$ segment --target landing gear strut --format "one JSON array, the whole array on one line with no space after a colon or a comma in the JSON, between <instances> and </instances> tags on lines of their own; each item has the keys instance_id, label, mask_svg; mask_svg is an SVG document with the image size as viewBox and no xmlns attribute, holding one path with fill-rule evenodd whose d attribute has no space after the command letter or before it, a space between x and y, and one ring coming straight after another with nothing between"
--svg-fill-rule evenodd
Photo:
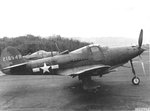
<instances>
[{"instance_id":1,"label":"landing gear strut","mask_svg":"<svg viewBox=\"0 0 150 111\"><path fill-rule=\"evenodd\" d=\"M99 87L101 86L99 85L98 85L93 81L91 80L91 76L81 76L80 74L79 79L80 80L82 80L83 88L83 89L91 92L92 91L93 92L97 92Z\"/></svg>"},{"instance_id":2,"label":"landing gear strut","mask_svg":"<svg viewBox=\"0 0 150 111\"><path fill-rule=\"evenodd\" d=\"M133 74L134 74L134 77L132 79L132 83L135 85L139 85L140 81L140 80L136 75L133 65L132 60L130 60L131 65Z\"/></svg>"}]
</instances>

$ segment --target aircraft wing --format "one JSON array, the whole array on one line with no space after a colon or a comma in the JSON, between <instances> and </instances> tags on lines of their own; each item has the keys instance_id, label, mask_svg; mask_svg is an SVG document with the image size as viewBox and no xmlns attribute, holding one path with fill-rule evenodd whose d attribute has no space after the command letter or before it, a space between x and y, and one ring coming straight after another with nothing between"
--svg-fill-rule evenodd
<instances>
[{"instance_id":1,"label":"aircraft wing","mask_svg":"<svg viewBox=\"0 0 150 111\"><path fill-rule=\"evenodd\" d=\"M60 70L58 73L61 75L74 76L81 75L79 74L91 73L92 76L92 72L93 73L97 71L99 72L107 70L107 69L111 67L107 65L89 65L87 66L82 66L74 68L64 70Z\"/></svg>"}]
</instances>

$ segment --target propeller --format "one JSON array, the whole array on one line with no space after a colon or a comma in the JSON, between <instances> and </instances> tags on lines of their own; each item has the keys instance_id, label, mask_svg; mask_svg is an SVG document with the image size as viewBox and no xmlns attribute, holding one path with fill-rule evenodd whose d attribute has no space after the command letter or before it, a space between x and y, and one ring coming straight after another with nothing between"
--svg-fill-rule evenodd
<instances>
[{"instance_id":1,"label":"propeller","mask_svg":"<svg viewBox=\"0 0 150 111\"><path fill-rule=\"evenodd\" d=\"M143 54L144 49L142 48L141 48L143 40L143 29L141 29L138 42L138 46L136 48L137 53L138 51L137 55L139 55L139 59L142 66L142 67L144 74L145 75L146 75L145 71L144 64L140 55L142 52ZM138 85L140 82L140 80L137 76L136 78L136 74L133 66L132 59L130 61L133 74L134 74L134 78L133 76L132 82L134 85Z\"/></svg>"},{"instance_id":2,"label":"propeller","mask_svg":"<svg viewBox=\"0 0 150 111\"><path fill-rule=\"evenodd\" d=\"M139 58L143 71L144 75L146 75L146 74L143 61L142 62L142 58L139 54Z\"/></svg>"},{"instance_id":3,"label":"propeller","mask_svg":"<svg viewBox=\"0 0 150 111\"><path fill-rule=\"evenodd\" d=\"M141 48L142 44L143 40L143 29L141 29L138 42L139 47L139 51L140 49L143 50L145 50ZM143 61L142 62L142 58L139 54L139 58L143 71L144 75L146 75Z\"/></svg>"},{"instance_id":4,"label":"propeller","mask_svg":"<svg viewBox=\"0 0 150 111\"><path fill-rule=\"evenodd\" d=\"M141 48L143 40L143 29L141 29L138 42L139 48Z\"/></svg>"}]
</instances>

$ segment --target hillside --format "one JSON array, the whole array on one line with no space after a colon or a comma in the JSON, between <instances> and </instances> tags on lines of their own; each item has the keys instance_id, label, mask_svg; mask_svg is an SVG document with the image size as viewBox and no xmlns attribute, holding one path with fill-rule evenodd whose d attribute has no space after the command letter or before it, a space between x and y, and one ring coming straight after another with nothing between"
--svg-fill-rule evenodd
<instances>
[{"instance_id":1,"label":"hillside","mask_svg":"<svg viewBox=\"0 0 150 111\"><path fill-rule=\"evenodd\" d=\"M59 36L51 36L47 38L43 38L38 36L31 35L27 35L25 36L21 36L13 38L11 38L5 37L0 39L0 54L1 52L5 47L10 46L16 47L20 52L24 55L31 53L32 53L39 50L52 51L58 51L56 46L55 43L57 43L57 44L60 49L60 51L68 50L71 51L84 46L90 44L86 42L81 42L78 40L70 39L62 37L58 35Z\"/></svg>"}]
</instances>

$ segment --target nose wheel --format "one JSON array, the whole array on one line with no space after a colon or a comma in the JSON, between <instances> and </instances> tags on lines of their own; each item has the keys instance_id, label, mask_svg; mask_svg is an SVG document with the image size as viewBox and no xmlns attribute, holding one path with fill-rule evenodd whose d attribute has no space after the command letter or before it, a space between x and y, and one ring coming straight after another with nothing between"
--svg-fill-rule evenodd
<instances>
[{"instance_id":1,"label":"nose wheel","mask_svg":"<svg viewBox=\"0 0 150 111\"><path fill-rule=\"evenodd\" d=\"M140 81L140 80L136 75L133 65L132 60L130 60L131 65L133 74L134 74L134 77L132 79L132 83L135 85L139 85Z\"/></svg>"},{"instance_id":2,"label":"nose wheel","mask_svg":"<svg viewBox=\"0 0 150 111\"><path fill-rule=\"evenodd\" d=\"M135 76L135 77L132 78L132 83L135 85L139 85L140 81L140 79L139 78Z\"/></svg>"}]
</instances>

